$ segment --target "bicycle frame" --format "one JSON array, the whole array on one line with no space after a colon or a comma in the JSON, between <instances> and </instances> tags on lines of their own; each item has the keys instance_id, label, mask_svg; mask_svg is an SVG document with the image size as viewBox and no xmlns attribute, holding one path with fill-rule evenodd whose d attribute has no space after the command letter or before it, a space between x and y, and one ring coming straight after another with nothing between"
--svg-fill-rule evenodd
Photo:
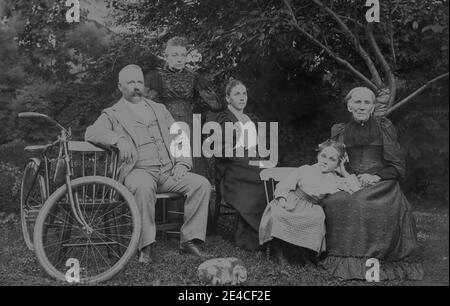
<instances>
[{"instance_id":1,"label":"bicycle frame","mask_svg":"<svg viewBox=\"0 0 450 306\"><path fill-rule=\"evenodd\" d=\"M73 171L68 147L68 143L71 137L70 129L68 130L66 129L55 120L43 114L31 112L27 112L23 113L19 113L19 118L30 118L32 117L37 118L41 118L45 119L55 125L60 129L60 135L58 138L58 140L51 144L49 144L47 149L59 143L60 147L58 159L63 158L65 165L65 183L69 200L70 206L75 219L79 224L87 233L91 233L92 229L87 223L82 214L77 196L73 194L71 183L71 178L73 175ZM46 184L47 194L49 194L48 160L47 157L44 158L45 162ZM39 171L37 172L33 180L33 186L37 178ZM38 171L42 165L39 163ZM29 194L27 194L28 199Z\"/></svg>"},{"instance_id":2,"label":"bicycle frame","mask_svg":"<svg viewBox=\"0 0 450 306\"><path fill-rule=\"evenodd\" d=\"M44 176L45 182L45 187L46 195L49 195L50 190L49 185L49 178L48 163L48 159L44 151L42 158L44 162L45 172L45 178ZM33 180L31 186L34 186L41 170L43 167L42 163L40 161L35 163L38 165L38 168L35 174L34 175ZM29 189L24 201L27 201L29 197L32 190L32 188ZM32 159L36 160L38 159L34 158Z\"/></svg>"}]
</instances>

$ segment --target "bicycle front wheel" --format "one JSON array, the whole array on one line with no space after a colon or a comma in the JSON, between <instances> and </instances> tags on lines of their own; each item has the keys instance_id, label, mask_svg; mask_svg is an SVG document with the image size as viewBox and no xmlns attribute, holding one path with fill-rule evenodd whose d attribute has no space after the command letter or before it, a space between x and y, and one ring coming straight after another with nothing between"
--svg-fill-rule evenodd
<instances>
[{"instance_id":1,"label":"bicycle front wheel","mask_svg":"<svg viewBox=\"0 0 450 306\"><path fill-rule=\"evenodd\" d=\"M133 196L125 186L109 178L96 176L86 176L71 181L74 198L79 204L82 216L92 231L87 230L76 221L70 205L66 185L59 188L46 201L36 221L34 237L35 249L39 262L50 276L62 281L89 284L95 284L110 279L124 267L134 254L137 248L141 228L139 212Z\"/></svg>"}]
</instances>

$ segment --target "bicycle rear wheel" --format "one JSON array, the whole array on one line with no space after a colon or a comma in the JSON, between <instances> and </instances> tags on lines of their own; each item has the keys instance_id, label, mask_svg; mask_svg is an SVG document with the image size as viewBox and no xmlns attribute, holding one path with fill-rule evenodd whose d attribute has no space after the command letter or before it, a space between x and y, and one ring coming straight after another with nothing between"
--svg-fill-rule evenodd
<instances>
[{"instance_id":1,"label":"bicycle rear wheel","mask_svg":"<svg viewBox=\"0 0 450 306\"><path fill-rule=\"evenodd\" d=\"M27 162L24 170L21 187L20 196L21 222L23 236L28 249L33 250L33 233L36 219L47 197L45 182L44 176L40 173L39 166L39 160L32 159Z\"/></svg>"},{"instance_id":2,"label":"bicycle rear wheel","mask_svg":"<svg viewBox=\"0 0 450 306\"><path fill-rule=\"evenodd\" d=\"M34 236L35 249L39 261L47 273L58 280L94 284L110 279L124 267L136 251L141 228L139 212L133 196L123 185L109 178L96 176L88 176L73 180L71 184L75 200L79 202L82 215L88 225L93 229L90 233L76 221L69 203L67 189L65 185L56 190L47 200L37 218ZM70 264L76 262L70 270ZM65 276L70 272L69 279Z\"/></svg>"}]
</instances>

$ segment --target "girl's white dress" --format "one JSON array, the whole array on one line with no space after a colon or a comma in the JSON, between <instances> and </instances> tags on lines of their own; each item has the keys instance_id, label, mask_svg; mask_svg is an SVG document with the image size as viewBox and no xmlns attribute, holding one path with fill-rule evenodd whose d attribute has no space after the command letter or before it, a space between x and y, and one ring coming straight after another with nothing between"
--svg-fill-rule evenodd
<instances>
[{"instance_id":1,"label":"girl's white dress","mask_svg":"<svg viewBox=\"0 0 450 306\"><path fill-rule=\"evenodd\" d=\"M274 195L274 200L270 202L266 208L261 221L259 231L259 239L261 245L275 238L279 239L298 246L310 249L319 253L325 250L325 215L321 206L317 205L326 195L341 191L352 193L361 188L356 176L353 175L347 178L342 178L333 172L327 173L322 173L317 164L313 165L307 165L299 167L278 183ZM279 206L277 198L286 197L286 203L285 207Z\"/></svg>"}]
</instances>

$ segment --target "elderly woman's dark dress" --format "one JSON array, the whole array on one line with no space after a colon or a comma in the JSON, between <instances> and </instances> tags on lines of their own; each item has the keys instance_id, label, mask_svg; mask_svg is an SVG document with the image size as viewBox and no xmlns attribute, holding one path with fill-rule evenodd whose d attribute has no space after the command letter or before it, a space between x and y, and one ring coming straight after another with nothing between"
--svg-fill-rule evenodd
<instances>
[{"instance_id":1,"label":"elderly woman's dark dress","mask_svg":"<svg viewBox=\"0 0 450 306\"><path fill-rule=\"evenodd\" d=\"M145 79L145 85L149 90L149 97L156 102L164 104L176 121L186 122L190 128L191 134L191 144L192 146L193 120L193 113L201 113L207 110L218 111L223 110L225 106L218 98L208 81L199 74L186 68L180 70L170 69L167 65L158 70L153 70L146 74ZM208 177L207 172L207 163L203 157L195 157L193 160L193 172Z\"/></svg>"},{"instance_id":2,"label":"elderly woman's dark dress","mask_svg":"<svg viewBox=\"0 0 450 306\"><path fill-rule=\"evenodd\" d=\"M418 250L416 230L410 204L402 192L397 180L405 176L405 162L398 143L395 127L388 119L384 118L371 117L368 121L362 124L353 120L346 124L338 124L332 127L332 138L344 143L349 157L349 172L357 174L367 173L381 177L381 181L374 185L365 188L351 195L344 192L339 192L328 197L322 201L326 217L326 240L328 251L328 257L320 264L335 276L345 279L365 279L367 270L366 261L370 258L377 258L380 262L380 280L395 279L421 279L423 275L423 267L418 261Z\"/></svg>"},{"instance_id":3,"label":"elderly woman's dark dress","mask_svg":"<svg viewBox=\"0 0 450 306\"><path fill-rule=\"evenodd\" d=\"M259 248L259 238L258 234L260 222L266 206L265 192L263 183L260 178L261 167L249 165L250 159L261 160L257 158L248 157L248 150L244 149L244 157L230 157L216 158L216 179L222 182L223 188L221 196L224 200L238 211L239 215L238 225L235 234L235 244L248 250L255 250ZM225 131L225 123L228 122L236 123L239 119L228 109L217 114L217 121L221 126L223 131ZM258 120L254 115L247 114L251 121L257 125ZM234 137L234 143L236 143L236 137Z\"/></svg>"}]
</instances>

